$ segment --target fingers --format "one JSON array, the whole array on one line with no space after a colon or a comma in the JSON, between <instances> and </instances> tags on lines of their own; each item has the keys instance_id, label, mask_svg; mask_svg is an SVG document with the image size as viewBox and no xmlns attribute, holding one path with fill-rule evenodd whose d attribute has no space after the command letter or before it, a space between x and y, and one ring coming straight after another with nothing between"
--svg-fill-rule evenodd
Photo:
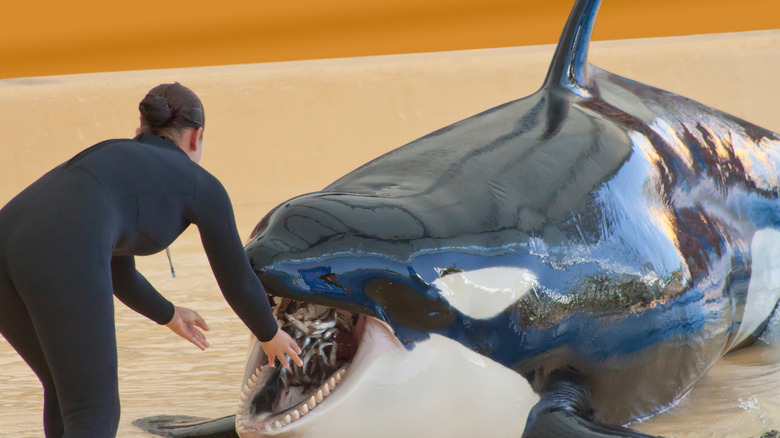
<instances>
[{"instance_id":1,"label":"fingers","mask_svg":"<svg viewBox=\"0 0 780 438\"><path fill-rule=\"evenodd\" d=\"M299 356L302 352L300 346L290 337L290 343L288 349L288 354L290 357L299 367L303 367L303 362Z\"/></svg>"},{"instance_id":2,"label":"fingers","mask_svg":"<svg viewBox=\"0 0 780 438\"><path fill-rule=\"evenodd\" d=\"M209 343L204 339L203 340L199 340L193 343L203 351L205 351L205 349L209 347Z\"/></svg>"},{"instance_id":3,"label":"fingers","mask_svg":"<svg viewBox=\"0 0 780 438\"><path fill-rule=\"evenodd\" d=\"M287 369L290 369L290 366L286 355L281 353L276 356L282 366Z\"/></svg>"},{"instance_id":4,"label":"fingers","mask_svg":"<svg viewBox=\"0 0 780 438\"><path fill-rule=\"evenodd\" d=\"M209 331L210 329L203 318L198 314L196 313L197 318L193 321L194 324L204 330Z\"/></svg>"},{"instance_id":5,"label":"fingers","mask_svg":"<svg viewBox=\"0 0 780 438\"><path fill-rule=\"evenodd\" d=\"M208 347L208 343L207 342L195 339L189 339L191 343L198 347L199 348L203 351Z\"/></svg>"},{"instance_id":6,"label":"fingers","mask_svg":"<svg viewBox=\"0 0 780 438\"><path fill-rule=\"evenodd\" d=\"M293 346L289 348L288 349L287 355L294 361L294 363L301 367L303 366L303 362L300 358L299 355L301 352L301 350L296 343L293 342Z\"/></svg>"},{"instance_id":7,"label":"fingers","mask_svg":"<svg viewBox=\"0 0 780 438\"><path fill-rule=\"evenodd\" d=\"M193 332L191 341L202 350L204 350L209 347L209 343L208 343L204 334L194 328L190 328L192 334Z\"/></svg>"},{"instance_id":8,"label":"fingers","mask_svg":"<svg viewBox=\"0 0 780 438\"><path fill-rule=\"evenodd\" d=\"M279 328L274 337L269 341L261 342L262 347L269 359L269 363L274 367L277 359L281 365L288 369L290 368L289 360L292 359L295 364L299 366L303 366L303 362L299 356L302 351L294 339L288 334Z\"/></svg>"},{"instance_id":9,"label":"fingers","mask_svg":"<svg viewBox=\"0 0 780 438\"><path fill-rule=\"evenodd\" d=\"M199 313L191 309L182 308L182 318L184 322L190 323L195 325L199 327L204 330L209 330L208 326L204 319L199 315Z\"/></svg>"},{"instance_id":10,"label":"fingers","mask_svg":"<svg viewBox=\"0 0 780 438\"><path fill-rule=\"evenodd\" d=\"M286 368L290 368L289 360L292 359L293 362L300 367L303 367L303 362L298 355L302 352L300 348L295 341L291 341L291 342L283 347L281 352L277 353L276 357L282 365Z\"/></svg>"},{"instance_id":11,"label":"fingers","mask_svg":"<svg viewBox=\"0 0 780 438\"><path fill-rule=\"evenodd\" d=\"M172 330L182 337L186 339L198 347L202 350L205 350L209 345L204 334L199 331L190 324L182 323Z\"/></svg>"}]
</instances>

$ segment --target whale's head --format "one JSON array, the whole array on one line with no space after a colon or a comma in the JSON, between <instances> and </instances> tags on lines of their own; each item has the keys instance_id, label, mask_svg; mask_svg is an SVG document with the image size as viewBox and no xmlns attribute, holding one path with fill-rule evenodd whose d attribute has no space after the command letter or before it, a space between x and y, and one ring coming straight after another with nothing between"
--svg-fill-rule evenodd
<instances>
[{"instance_id":1,"label":"whale's head","mask_svg":"<svg viewBox=\"0 0 780 438\"><path fill-rule=\"evenodd\" d=\"M552 286L576 282L595 262L560 274L535 244L566 247L568 239L591 231L598 235L600 204L592 193L609 180L629 157L632 145L623 128L580 102L580 96L555 90L541 92L479 114L433 133L362 166L318 192L302 195L280 204L261 220L245 251L267 291L282 301L276 311L280 323L303 345L304 370L287 373L268 367L259 346L255 346L246 371L246 382L237 425L242 435L295 432L359 435L361 423L386 428L391 436L433 429L437 436L493 435L522 430L529 412L538 399L528 370L518 366L526 353L522 301L540 283Z\"/></svg>"},{"instance_id":2,"label":"whale's head","mask_svg":"<svg viewBox=\"0 0 780 438\"><path fill-rule=\"evenodd\" d=\"M474 334L473 316L462 311L472 307L461 298L468 295L468 280L452 281L462 273L463 264L476 263L480 257L442 250L431 251L408 244L427 232L394 201L358 194L321 192L297 197L277 207L260 222L246 250L255 270L269 293L276 297L275 313L281 326L299 341L305 366L286 370L272 367L255 339L247 363L244 387L236 424L241 437L270 436L394 436L426 432L446 436L484 434L494 435L523 429L528 411L538 400L525 378L491 358L491 333ZM488 307L499 313L513 297L507 296ZM444 256L450 269L440 268ZM481 306L478 312L492 312Z\"/></svg>"},{"instance_id":3,"label":"whale's head","mask_svg":"<svg viewBox=\"0 0 780 438\"><path fill-rule=\"evenodd\" d=\"M518 436L545 386L546 374L569 364L571 357L587 368L618 349L607 325L598 325L598 342L579 348L577 334L588 331L598 316L624 304L620 291L630 291L630 306L645 296L633 293L642 257L623 256L626 241L639 241L645 235L617 228L638 214L631 196L611 196L612 191L637 190L642 200L646 172L654 172L653 152L642 132L644 121L618 108L633 95L628 88L616 85L612 76L586 64L587 45L599 1L579 0L575 5L542 88L536 93L491 109L441 129L363 165L318 192L302 195L280 204L261 220L245 250L258 276L276 302L275 312L280 325L302 345L304 366L288 371L272 367L255 341L248 360L236 424L240 436L473 436ZM625 346L646 345L637 329ZM613 264L627 257L628 269ZM631 415L622 413L609 421L625 420ZM650 113L637 98L640 114ZM616 106L601 97L609 95Z\"/></svg>"},{"instance_id":4,"label":"whale's head","mask_svg":"<svg viewBox=\"0 0 780 438\"><path fill-rule=\"evenodd\" d=\"M613 181L634 147L624 127L599 111L596 100L557 90L544 90L461 121L401 147L349 173L321 191L302 195L280 204L260 221L245 251L268 293L282 300L276 316L304 347L304 372L286 373L263 366L266 360L257 346L250 360L238 428L245 435L317 427L354 435L355 415L327 415L323 412L360 412L367 424L387 424L395 437L402 433L391 421L403 418L409 433L419 434L420 429L451 427L449 435L498 434L484 429L489 425L497 431L520 431L543 383L526 359L550 347L538 336L527 337L525 325L533 314L522 307L536 296L596 287L582 282L598 278L602 251L574 254L586 239L601 241L603 219L614 208L601 201L599 194Z\"/></svg>"}]
</instances>

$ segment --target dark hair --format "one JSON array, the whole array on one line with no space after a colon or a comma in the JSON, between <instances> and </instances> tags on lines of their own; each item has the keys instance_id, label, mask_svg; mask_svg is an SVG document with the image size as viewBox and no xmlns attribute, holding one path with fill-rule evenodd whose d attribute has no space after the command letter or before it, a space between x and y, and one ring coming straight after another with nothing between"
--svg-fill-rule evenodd
<instances>
[{"instance_id":1,"label":"dark hair","mask_svg":"<svg viewBox=\"0 0 780 438\"><path fill-rule=\"evenodd\" d=\"M139 104L139 110L141 114L141 131L155 135L169 134L177 137L182 130L189 127L197 128L205 126L205 117L202 103L196 94L188 88L177 82L170 84L162 84L151 89Z\"/></svg>"}]
</instances>

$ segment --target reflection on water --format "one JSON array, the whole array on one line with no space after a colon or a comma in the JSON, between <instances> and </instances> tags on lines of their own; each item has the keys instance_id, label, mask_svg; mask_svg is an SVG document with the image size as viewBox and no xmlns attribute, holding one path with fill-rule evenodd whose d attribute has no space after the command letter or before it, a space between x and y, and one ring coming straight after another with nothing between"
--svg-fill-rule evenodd
<instances>
[{"instance_id":1,"label":"reflection on water","mask_svg":"<svg viewBox=\"0 0 780 438\"><path fill-rule=\"evenodd\" d=\"M249 333L222 298L202 250L197 229L189 229L171 248L177 277L172 279L164 253L138 259L139 270L172 302L198 310L212 328L207 336L211 346L204 352L170 332L117 303L116 313L122 417L118 437L150 437L130 424L135 419L146 416L174 414L214 418L234 413L242 377ZM647 433L679 438L696 437L758 437L764 432L780 427L780 348L761 345L739 351L720 360L699 384L674 408L634 427ZM0 337L0 436L24 438L41 437L42 392L35 376L4 340ZM244 237L271 205L236 206L239 227Z\"/></svg>"},{"instance_id":2,"label":"reflection on water","mask_svg":"<svg viewBox=\"0 0 780 438\"><path fill-rule=\"evenodd\" d=\"M666 412L656 416L646 423L634 426L643 432L681 438L694 437L758 437L763 433L773 430L780 430L780 345L757 344L751 347L732 353L721 359L678 405Z\"/></svg>"}]
</instances>

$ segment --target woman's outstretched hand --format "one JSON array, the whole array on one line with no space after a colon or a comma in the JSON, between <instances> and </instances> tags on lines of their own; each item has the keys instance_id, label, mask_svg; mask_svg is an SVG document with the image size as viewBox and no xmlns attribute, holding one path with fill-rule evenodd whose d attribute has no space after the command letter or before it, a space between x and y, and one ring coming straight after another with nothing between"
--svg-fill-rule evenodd
<instances>
[{"instance_id":1,"label":"woman's outstretched hand","mask_svg":"<svg viewBox=\"0 0 780 438\"><path fill-rule=\"evenodd\" d=\"M175 306L175 312L172 320L165 325L178 335L191 342L202 350L205 350L209 345L204 334L195 327L198 327L206 331L210 330L206 323L196 311L183 307Z\"/></svg>"},{"instance_id":2,"label":"woman's outstretched hand","mask_svg":"<svg viewBox=\"0 0 780 438\"><path fill-rule=\"evenodd\" d=\"M272 339L266 342L260 342L261 346L268 357L270 365L275 366L275 359L278 359L281 364L286 368L290 367L289 363L285 355L289 356L298 366L303 366L303 363L299 356L301 352L300 348L292 337L280 328Z\"/></svg>"}]
</instances>

